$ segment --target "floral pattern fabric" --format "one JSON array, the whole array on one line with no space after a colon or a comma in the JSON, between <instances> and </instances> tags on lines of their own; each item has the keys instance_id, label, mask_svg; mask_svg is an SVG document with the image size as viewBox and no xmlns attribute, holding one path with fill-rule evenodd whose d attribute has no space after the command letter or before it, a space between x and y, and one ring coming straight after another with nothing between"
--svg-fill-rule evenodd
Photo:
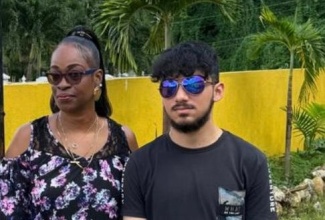
<instances>
[{"instance_id":1,"label":"floral pattern fabric","mask_svg":"<svg viewBox=\"0 0 325 220\"><path fill-rule=\"evenodd\" d=\"M121 126L109 118L108 123L111 130L111 135L101 150L94 155L93 159L89 165L87 159L82 158L79 163L84 166L83 170L75 164L71 163L71 159L65 151L63 146L55 139L48 125L48 117L43 117L32 122L32 132L30 145L26 151L17 158L3 159L0 164L0 219L21 219L25 220L32 219L40 219L63 220L74 219L78 220L91 219L122 219L120 214L121 200L121 185L122 171L130 153L124 133L121 128Z\"/></svg>"}]
</instances>

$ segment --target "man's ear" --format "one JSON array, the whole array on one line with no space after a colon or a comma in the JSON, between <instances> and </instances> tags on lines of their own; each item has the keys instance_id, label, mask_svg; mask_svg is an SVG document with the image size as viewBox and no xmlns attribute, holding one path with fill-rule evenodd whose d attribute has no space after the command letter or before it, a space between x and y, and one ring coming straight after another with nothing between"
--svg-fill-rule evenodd
<instances>
[{"instance_id":1,"label":"man's ear","mask_svg":"<svg viewBox=\"0 0 325 220\"><path fill-rule=\"evenodd\" d=\"M223 97L224 93L224 84L220 82L214 85L214 93L213 100L216 102L220 101Z\"/></svg>"}]
</instances>

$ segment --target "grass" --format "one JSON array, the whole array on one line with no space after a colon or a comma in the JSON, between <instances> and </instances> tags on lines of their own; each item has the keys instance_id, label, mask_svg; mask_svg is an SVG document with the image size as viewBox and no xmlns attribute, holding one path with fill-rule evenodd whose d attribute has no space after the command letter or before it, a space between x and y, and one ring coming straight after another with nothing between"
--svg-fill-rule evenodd
<instances>
[{"instance_id":1,"label":"grass","mask_svg":"<svg viewBox=\"0 0 325 220\"><path fill-rule=\"evenodd\" d=\"M284 157L273 157L269 158L269 162L272 175L273 183L275 185L278 187L285 187L290 188L297 185L302 182L306 178L313 178L311 174L312 170L317 167L325 164L325 148L320 148L316 150L314 149L302 152L293 152L291 155L291 172L288 184L286 183L284 175ZM278 218L281 220L324 220L325 218L325 197L319 198L315 201L305 202L307 201L302 202L298 208L294 208L283 207L283 214ZM321 210L316 211L313 206L318 200L320 203Z\"/></svg>"},{"instance_id":2,"label":"grass","mask_svg":"<svg viewBox=\"0 0 325 220\"><path fill-rule=\"evenodd\" d=\"M300 207L290 211L288 209L282 214L284 215L279 216L279 220L324 220L325 218L325 199L323 198L319 200L320 204L321 210L317 211L315 209L313 206L314 203L316 203L316 201L308 203L302 203Z\"/></svg>"}]
</instances>

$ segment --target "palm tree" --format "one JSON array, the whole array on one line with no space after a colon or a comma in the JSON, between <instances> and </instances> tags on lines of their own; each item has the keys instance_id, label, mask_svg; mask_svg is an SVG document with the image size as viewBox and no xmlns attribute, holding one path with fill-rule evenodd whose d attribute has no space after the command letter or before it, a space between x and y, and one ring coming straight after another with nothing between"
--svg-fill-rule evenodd
<instances>
[{"instance_id":1,"label":"palm tree","mask_svg":"<svg viewBox=\"0 0 325 220\"><path fill-rule=\"evenodd\" d=\"M224 15L232 21L235 13L236 13L236 0L182 0L178 1L162 0L105 0L99 7L99 12L95 15L94 24L96 30L106 41L106 48L109 48L109 52L112 63L118 68L118 71L128 71L132 69L136 72L138 71L138 67L134 57L130 42L134 39L137 34L136 28L139 23L146 22L150 27L150 33L147 40L143 46L144 50L151 54L156 54L163 49L169 48L172 44L172 25L175 18L181 11L187 7L200 3L212 3L217 4ZM169 128L169 125L164 111L163 122L163 133Z\"/></svg>"},{"instance_id":2,"label":"palm tree","mask_svg":"<svg viewBox=\"0 0 325 220\"><path fill-rule=\"evenodd\" d=\"M13 19L11 19L7 33L7 43L5 47L5 57L8 68L12 70L10 74L11 76L14 71L21 73L15 77L19 78L23 75L20 74L25 74L27 79L30 80L34 79L33 73L38 72L39 74L43 61L43 57L44 53L49 53L48 50L55 44L54 37L62 30L58 25L58 20L61 19L58 13L61 9L57 4L52 4L47 1L33 1L30 0L26 1L15 1L11 8ZM19 66L15 65L19 62Z\"/></svg>"},{"instance_id":3,"label":"palm tree","mask_svg":"<svg viewBox=\"0 0 325 220\"><path fill-rule=\"evenodd\" d=\"M304 107L294 108L293 111L293 122L294 130L298 132L298 134L303 136L304 140L304 148L308 150L312 148L314 143L316 139L325 139L325 105L323 105L315 103L311 103Z\"/></svg>"},{"instance_id":4,"label":"palm tree","mask_svg":"<svg viewBox=\"0 0 325 220\"><path fill-rule=\"evenodd\" d=\"M289 180L290 172L290 154L291 146L292 124L292 89L293 71L295 58L298 58L299 65L304 71L304 81L300 91L299 98L300 103L305 103L308 99L316 90L316 81L325 64L325 44L322 30L313 26L312 22L309 20L304 23L300 24L285 18L283 19L278 19L268 7L264 6L260 18L263 25L267 26L265 31L260 33L254 34L249 37L252 42L251 50L249 53L253 58L257 56L264 46L274 43L286 47L289 53L289 67L287 93L286 114L286 124L285 147L285 176L287 181Z\"/></svg>"},{"instance_id":5,"label":"palm tree","mask_svg":"<svg viewBox=\"0 0 325 220\"><path fill-rule=\"evenodd\" d=\"M27 80L32 80L38 76L34 73L40 73L42 68L47 67L50 53L60 38L62 38L73 25L87 23L89 19L87 15L88 11L91 6L89 0L77 1L69 0L71 1L59 0L55 1L49 0L36 0L16 1L12 0L10 7L8 6L6 11L11 17L7 16L6 33L5 37L7 40L4 46L4 57L6 65L10 71L11 78L21 78L22 74L26 75Z\"/></svg>"},{"instance_id":6,"label":"palm tree","mask_svg":"<svg viewBox=\"0 0 325 220\"><path fill-rule=\"evenodd\" d=\"M106 48L109 48L110 52L110 57L114 65L117 66L120 71L137 70L137 66L130 45L131 40L138 34L135 30L138 24L142 22L147 22L150 27L150 34L144 48L151 52L156 53L171 46L172 44L172 38L171 27L176 15L178 15L184 8L200 3L213 3L218 5L222 13L232 21L236 11L234 10L237 5L235 0L210 0L206 1L198 0L167 1L157 0L106 0L99 6L99 10L94 17L94 25L96 29L106 41Z\"/></svg>"}]
</instances>

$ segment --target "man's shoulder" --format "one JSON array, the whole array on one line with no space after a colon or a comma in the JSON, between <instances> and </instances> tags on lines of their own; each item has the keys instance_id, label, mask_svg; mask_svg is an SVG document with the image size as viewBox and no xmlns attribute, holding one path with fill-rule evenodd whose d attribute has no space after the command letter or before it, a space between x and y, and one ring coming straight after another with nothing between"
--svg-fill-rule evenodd
<instances>
[{"instance_id":1,"label":"man's shoulder","mask_svg":"<svg viewBox=\"0 0 325 220\"><path fill-rule=\"evenodd\" d=\"M144 145L134 152L132 154L133 157L139 157L146 156L159 153L160 152L166 147L167 136L165 135L161 135L150 142Z\"/></svg>"},{"instance_id":2,"label":"man's shoulder","mask_svg":"<svg viewBox=\"0 0 325 220\"><path fill-rule=\"evenodd\" d=\"M224 136L223 140L224 144L228 145L228 147L235 148L231 150L236 150L241 152L245 154L252 155L257 155L263 157L266 155L256 146L239 136L228 131L224 131Z\"/></svg>"},{"instance_id":3,"label":"man's shoulder","mask_svg":"<svg viewBox=\"0 0 325 220\"><path fill-rule=\"evenodd\" d=\"M141 171L143 173L152 169L153 165L157 160L158 157L159 159L165 150L166 146L167 139L166 135L163 135L158 137L150 142L144 145L135 151L131 153L128 163L129 164L128 166L134 167L138 167Z\"/></svg>"}]
</instances>

